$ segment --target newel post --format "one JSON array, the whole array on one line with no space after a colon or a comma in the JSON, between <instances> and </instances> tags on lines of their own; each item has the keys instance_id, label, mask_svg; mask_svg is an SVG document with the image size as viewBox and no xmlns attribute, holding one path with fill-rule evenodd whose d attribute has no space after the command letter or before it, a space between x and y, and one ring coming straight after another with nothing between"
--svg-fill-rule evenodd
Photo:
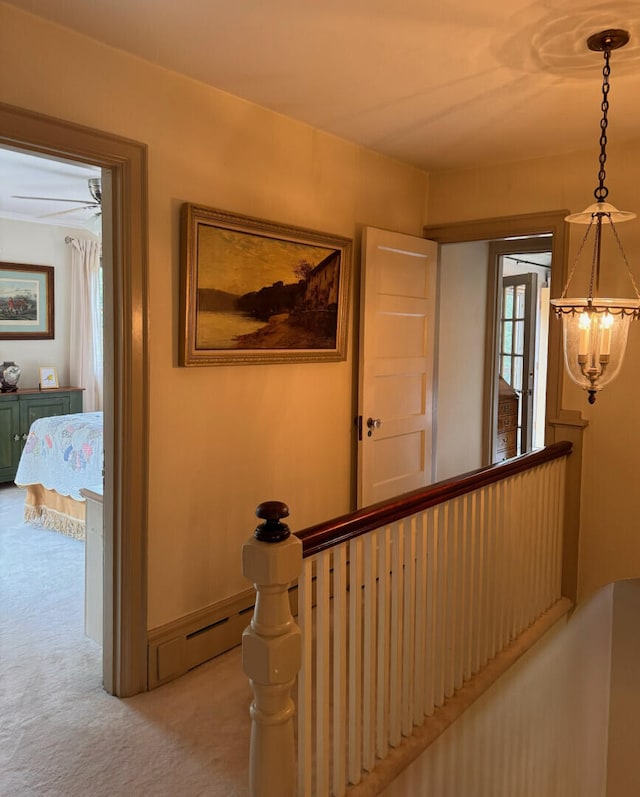
<instances>
[{"instance_id":1,"label":"newel post","mask_svg":"<svg viewBox=\"0 0 640 797\"><path fill-rule=\"evenodd\" d=\"M284 503L273 501L260 504L256 510L257 516L266 521L257 527L253 537L244 544L242 554L243 574L255 584L256 602L252 621L243 634L243 670L250 679L254 697L250 710L251 728L249 780L251 797L294 797L296 790L296 761L293 723L295 708L291 693L301 662L301 631L294 622L289 605L288 587L300 574L302 562L302 544L281 520L290 514Z\"/></svg>"}]
</instances>

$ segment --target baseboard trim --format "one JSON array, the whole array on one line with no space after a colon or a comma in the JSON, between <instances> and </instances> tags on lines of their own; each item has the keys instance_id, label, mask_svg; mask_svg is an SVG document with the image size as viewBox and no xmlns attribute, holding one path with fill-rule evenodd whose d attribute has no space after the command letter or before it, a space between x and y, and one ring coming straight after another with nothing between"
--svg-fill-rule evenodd
<instances>
[{"instance_id":1,"label":"baseboard trim","mask_svg":"<svg viewBox=\"0 0 640 797\"><path fill-rule=\"evenodd\" d=\"M152 630L148 634L148 688L152 689L179 677L195 667L241 644L243 632L252 619L252 611L255 604L255 590L250 588L242 592ZM292 613L297 614L297 585L289 590Z\"/></svg>"},{"instance_id":2,"label":"baseboard trim","mask_svg":"<svg viewBox=\"0 0 640 797\"><path fill-rule=\"evenodd\" d=\"M152 689L179 677L195 667L240 644L244 628L249 624L255 600L255 590L247 589L241 593L197 611L150 631L148 637L148 687Z\"/></svg>"}]
</instances>

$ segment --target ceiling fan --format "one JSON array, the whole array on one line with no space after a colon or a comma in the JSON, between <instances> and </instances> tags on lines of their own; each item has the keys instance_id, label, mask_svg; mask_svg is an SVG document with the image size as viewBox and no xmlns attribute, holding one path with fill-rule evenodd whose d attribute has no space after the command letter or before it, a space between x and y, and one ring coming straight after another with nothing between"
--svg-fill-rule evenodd
<instances>
[{"instance_id":1,"label":"ceiling fan","mask_svg":"<svg viewBox=\"0 0 640 797\"><path fill-rule=\"evenodd\" d=\"M101 178L88 178L88 189L93 201L54 197L27 196L21 195L13 195L13 198L26 200L49 201L72 203L81 206L42 215L43 218L71 213L80 210L97 209L96 216L101 216L102 191L101 184Z\"/></svg>"}]
</instances>

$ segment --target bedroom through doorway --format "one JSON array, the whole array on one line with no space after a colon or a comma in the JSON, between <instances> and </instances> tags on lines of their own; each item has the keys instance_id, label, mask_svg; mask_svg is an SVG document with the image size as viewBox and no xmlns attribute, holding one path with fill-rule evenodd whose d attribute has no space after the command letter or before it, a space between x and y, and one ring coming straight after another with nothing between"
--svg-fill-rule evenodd
<instances>
[{"instance_id":1,"label":"bedroom through doorway","mask_svg":"<svg viewBox=\"0 0 640 797\"><path fill-rule=\"evenodd\" d=\"M102 676L102 561L99 536L94 539L91 573L85 573L86 550L85 487L101 498L104 473L102 418L103 300L101 248L102 233L103 169L93 164L51 157L20 149L0 147L0 361L13 361L21 367L16 392L0 393L0 566L5 574L2 589L11 599L3 600L0 627L4 641L0 675L19 678L25 662L52 647L62 655L82 658L100 683ZM92 421L90 433L69 422L80 418ZM42 267L53 268L51 286L39 276ZM36 329L44 316L49 316L51 335ZM33 313L18 312L30 302ZM14 649L21 653L19 660L8 654ZM59 449L59 461L53 461L56 445ZM54 431L61 436L59 445L55 443ZM48 455L37 460L38 450ZM74 472L69 480L64 469ZM28 454L34 458L25 466Z\"/></svg>"}]
</instances>

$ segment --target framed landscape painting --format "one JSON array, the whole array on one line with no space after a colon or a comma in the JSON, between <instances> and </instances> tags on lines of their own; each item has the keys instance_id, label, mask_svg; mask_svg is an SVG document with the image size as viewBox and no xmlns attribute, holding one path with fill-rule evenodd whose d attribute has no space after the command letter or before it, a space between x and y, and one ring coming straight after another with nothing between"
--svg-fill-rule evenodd
<instances>
[{"instance_id":1,"label":"framed landscape painting","mask_svg":"<svg viewBox=\"0 0 640 797\"><path fill-rule=\"evenodd\" d=\"M8 263L0 263L0 339L8 340L31 339L47 339L54 338L54 270L52 266L44 266Z\"/></svg>"},{"instance_id":2,"label":"framed landscape painting","mask_svg":"<svg viewBox=\"0 0 640 797\"><path fill-rule=\"evenodd\" d=\"M343 360L346 355L346 336L351 247L351 239L185 203L182 208L181 231L181 313L180 364L185 366Z\"/></svg>"}]
</instances>

